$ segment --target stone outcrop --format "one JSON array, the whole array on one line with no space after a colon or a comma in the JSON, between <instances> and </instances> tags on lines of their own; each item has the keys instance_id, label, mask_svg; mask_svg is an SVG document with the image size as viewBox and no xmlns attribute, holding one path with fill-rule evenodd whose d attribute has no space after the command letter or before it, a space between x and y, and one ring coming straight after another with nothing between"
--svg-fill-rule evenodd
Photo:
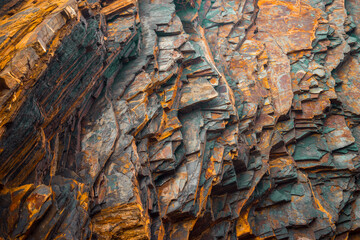
<instances>
[{"instance_id":1,"label":"stone outcrop","mask_svg":"<svg viewBox=\"0 0 360 240\"><path fill-rule=\"evenodd\" d=\"M358 239L360 235L360 54L360 3L355 0L88 0L2 0L0 7L0 240L15 239L291 239Z\"/></svg>"}]
</instances>

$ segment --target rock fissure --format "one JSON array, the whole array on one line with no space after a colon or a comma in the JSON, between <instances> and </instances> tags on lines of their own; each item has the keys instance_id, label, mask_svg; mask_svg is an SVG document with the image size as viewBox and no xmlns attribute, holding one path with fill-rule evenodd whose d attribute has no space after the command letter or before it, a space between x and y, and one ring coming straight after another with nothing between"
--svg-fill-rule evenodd
<instances>
[{"instance_id":1,"label":"rock fissure","mask_svg":"<svg viewBox=\"0 0 360 240\"><path fill-rule=\"evenodd\" d=\"M359 207L360 127L359 39L360 5L356 0L303 0L201 0L197 1L147 0L61 0L53 1L11 0L0 4L0 239L252 239L357 239L360 231Z\"/></svg>"}]
</instances>

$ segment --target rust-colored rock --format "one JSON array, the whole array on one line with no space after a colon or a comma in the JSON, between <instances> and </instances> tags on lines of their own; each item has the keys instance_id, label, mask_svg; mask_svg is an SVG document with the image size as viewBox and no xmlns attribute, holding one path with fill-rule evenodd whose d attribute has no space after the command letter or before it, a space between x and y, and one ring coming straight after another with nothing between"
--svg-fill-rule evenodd
<instances>
[{"instance_id":1,"label":"rust-colored rock","mask_svg":"<svg viewBox=\"0 0 360 240\"><path fill-rule=\"evenodd\" d=\"M358 239L360 235L360 150L360 3L356 0L144 0L44 0L3 0L0 4L0 240L21 239L202 239Z\"/></svg>"}]
</instances>

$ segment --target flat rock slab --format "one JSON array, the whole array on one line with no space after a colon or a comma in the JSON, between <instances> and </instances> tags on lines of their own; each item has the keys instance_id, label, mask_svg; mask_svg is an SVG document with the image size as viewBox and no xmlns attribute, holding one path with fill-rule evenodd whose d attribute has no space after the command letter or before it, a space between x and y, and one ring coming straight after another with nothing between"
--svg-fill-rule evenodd
<instances>
[{"instance_id":1,"label":"flat rock slab","mask_svg":"<svg viewBox=\"0 0 360 240\"><path fill-rule=\"evenodd\" d=\"M211 84L204 78L198 77L200 78L191 79L188 84L183 87L181 96L179 109L181 109L192 106L199 103L206 102L215 98L219 95L218 94Z\"/></svg>"},{"instance_id":2,"label":"flat rock slab","mask_svg":"<svg viewBox=\"0 0 360 240\"><path fill-rule=\"evenodd\" d=\"M344 116L338 115L335 115L328 117L325 123L325 127L327 127L329 132L325 134L325 137L330 150L334 151L335 150L348 146L354 143L355 139L352 135L351 131L350 130L346 124Z\"/></svg>"}]
</instances>

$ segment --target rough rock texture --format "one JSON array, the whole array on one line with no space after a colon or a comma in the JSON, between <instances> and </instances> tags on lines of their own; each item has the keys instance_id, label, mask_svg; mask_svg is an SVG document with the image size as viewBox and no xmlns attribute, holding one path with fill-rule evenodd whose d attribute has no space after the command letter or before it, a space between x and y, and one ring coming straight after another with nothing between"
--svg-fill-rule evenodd
<instances>
[{"instance_id":1,"label":"rough rock texture","mask_svg":"<svg viewBox=\"0 0 360 240\"><path fill-rule=\"evenodd\" d=\"M0 4L0 240L17 239L182 239L326 239L339 240L360 239L360 4L357 0L88 0L2 0Z\"/></svg>"}]
</instances>

